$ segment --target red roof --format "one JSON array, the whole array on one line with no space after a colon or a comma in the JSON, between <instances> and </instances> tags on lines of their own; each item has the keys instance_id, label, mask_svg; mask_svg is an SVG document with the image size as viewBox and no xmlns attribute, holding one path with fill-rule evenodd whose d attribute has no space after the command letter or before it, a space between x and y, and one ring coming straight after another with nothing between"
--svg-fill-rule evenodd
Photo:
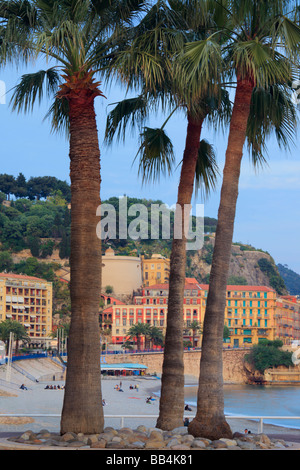
<instances>
[{"instance_id":1,"label":"red roof","mask_svg":"<svg viewBox=\"0 0 300 470\"><path fill-rule=\"evenodd\" d=\"M194 289L198 287L198 288L202 289L201 285L198 282L195 278L186 278L185 283L185 289L189 288L190 289ZM169 283L164 283L160 284L157 284L149 286L144 287L144 290L150 290L154 289L167 290L169 289Z\"/></svg>"},{"instance_id":2,"label":"red roof","mask_svg":"<svg viewBox=\"0 0 300 470\"><path fill-rule=\"evenodd\" d=\"M20 279L37 280L35 281L49 282L44 279L30 276L17 274L7 273L0 273L0 277L5 278Z\"/></svg>"},{"instance_id":3,"label":"red roof","mask_svg":"<svg viewBox=\"0 0 300 470\"><path fill-rule=\"evenodd\" d=\"M267 286L258 286L240 285L227 285L227 290L233 291L262 291L275 292L275 290ZM209 285L207 284L200 284L200 287L203 289L207 290L209 289Z\"/></svg>"},{"instance_id":4,"label":"red roof","mask_svg":"<svg viewBox=\"0 0 300 470\"><path fill-rule=\"evenodd\" d=\"M114 304L114 303L118 305L124 305L124 302L120 301L120 300L113 297L109 295L101 294L101 297L104 297L106 301L109 297L111 299L111 303Z\"/></svg>"}]
</instances>

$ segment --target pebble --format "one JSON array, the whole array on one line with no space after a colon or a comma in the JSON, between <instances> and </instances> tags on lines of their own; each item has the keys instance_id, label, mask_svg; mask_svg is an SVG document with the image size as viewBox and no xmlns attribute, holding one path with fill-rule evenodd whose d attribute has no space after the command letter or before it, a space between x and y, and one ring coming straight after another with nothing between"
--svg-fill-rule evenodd
<instances>
[{"instance_id":1,"label":"pebble","mask_svg":"<svg viewBox=\"0 0 300 470\"><path fill-rule=\"evenodd\" d=\"M90 435L78 434L72 432L68 432L62 435L50 432L44 429L37 433L30 430L25 431L18 437L14 437L7 439L10 441L32 445L80 448L105 449L151 449L186 450L256 450L285 449L291 446L283 440L273 439L264 434L258 434L244 435L238 432L234 434L232 439L222 438L215 440L211 440L204 437L194 437L188 433L187 427L183 427L177 428L172 431L165 431L155 428L149 428L139 425L137 429L122 428L118 430L110 427L105 428L102 433Z\"/></svg>"}]
</instances>

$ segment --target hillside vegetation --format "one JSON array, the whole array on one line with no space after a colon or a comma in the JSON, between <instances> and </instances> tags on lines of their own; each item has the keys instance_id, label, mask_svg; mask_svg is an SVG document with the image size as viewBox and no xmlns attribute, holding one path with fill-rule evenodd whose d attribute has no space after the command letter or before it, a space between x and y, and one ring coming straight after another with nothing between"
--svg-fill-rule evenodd
<instances>
[{"instance_id":1,"label":"hillside vegetation","mask_svg":"<svg viewBox=\"0 0 300 470\"><path fill-rule=\"evenodd\" d=\"M54 178L31 178L28 182L19 176L19 185L7 175L0 175L0 272L4 271L41 277L54 283L54 313L68 313L70 304L67 283L62 283L63 273L69 273L70 235L71 210L70 205L70 186ZM273 287L280 294L287 294L287 288L270 254L243 243L233 243L232 248L231 265L227 284L252 285L265 285ZM115 207L117 225L116 236L112 238L109 233L102 243L103 254L108 247L114 248L116 256L121 255L132 256L143 255L148 258L156 252L170 258L172 239L162 239L160 226L160 236L158 240L140 238L136 240L130 238L122 239L119 235L119 198L113 197L103 202ZM186 273L187 277L195 277L201 283L208 283L214 244L214 234L218 220L206 216L203 221L205 234L203 248L198 251L187 251L187 264ZM149 216L145 226L151 234L151 220L150 209L152 204L163 205L163 201L132 198L127 197L128 208L140 203L149 210ZM174 221L174 212L165 206L170 220L171 234ZM127 227L137 216L128 216ZM19 187L23 180L23 192ZM45 190L40 189L45 183Z\"/></svg>"}]
</instances>

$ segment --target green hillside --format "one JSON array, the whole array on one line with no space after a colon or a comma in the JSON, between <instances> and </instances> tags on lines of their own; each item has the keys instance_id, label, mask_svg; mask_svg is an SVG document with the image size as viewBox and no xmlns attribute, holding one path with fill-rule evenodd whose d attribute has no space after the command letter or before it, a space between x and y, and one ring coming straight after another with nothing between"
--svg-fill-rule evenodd
<instances>
[{"instance_id":1,"label":"green hillside","mask_svg":"<svg viewBox=\"0 0 300 470\"><path fill-rule=\"evenodd\" d=\"M280 274L283 279L288 290L291 295L300 295L300 275L292 270L286 265L278 264L277 266Z\"/></svg>"}]
</instances>

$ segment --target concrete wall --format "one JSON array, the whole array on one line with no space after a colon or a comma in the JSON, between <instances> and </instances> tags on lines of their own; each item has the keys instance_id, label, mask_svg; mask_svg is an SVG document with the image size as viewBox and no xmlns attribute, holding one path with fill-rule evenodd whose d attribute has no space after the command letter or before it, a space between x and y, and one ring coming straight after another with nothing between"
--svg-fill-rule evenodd
<instances>
[{"instance_id":1,"label":"concrete wall","mask_svg":"<svg viewBox=\"0 0 300 470\"><path fill-rule=\"evenodd\" d=\"M223 351L223 379L225 383L234 383L241 384L246 383L246 374L243 365L244 355L250 351L246 350L232 349ZM139 363L148 367L148 372L152 374L155 373L160 376L162 372L163 353L139 353L135 354L127 354L107 355L106 358L107 363L112 364L128 362L133 363ZM184 354L184 359L185 375L191 375L198 379L200 370L200 363L201 351L186 351Z\"/></svg>"}]
</instances>

